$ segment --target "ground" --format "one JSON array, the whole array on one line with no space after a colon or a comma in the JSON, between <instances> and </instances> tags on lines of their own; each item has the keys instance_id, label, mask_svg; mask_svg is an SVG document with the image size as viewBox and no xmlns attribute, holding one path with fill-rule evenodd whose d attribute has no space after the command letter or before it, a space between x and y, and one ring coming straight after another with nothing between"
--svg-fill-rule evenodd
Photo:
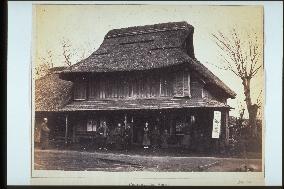
<instances>
[{"instance_id":1,"label":"ground","mask_svg":"<svg viewBox=\"0 0 284 189\"><path fill-rule=\"evenodd\" d=\"M261 159L226 158L218 157L195 157L191 156L155 155L158 153L145 153L145 155L135 154L130 154L119 152L100 151L90 152L85 151L61 150L52 149L48 150L44 150L36 149L35 152L34 168L37 170L54 170L77 171L165 171L163 172L169 171L200 172L204 171L211 172L224 172L245 171L245 166L249 167L249 171L261 171Z\"/></svg>"}]
</instances>

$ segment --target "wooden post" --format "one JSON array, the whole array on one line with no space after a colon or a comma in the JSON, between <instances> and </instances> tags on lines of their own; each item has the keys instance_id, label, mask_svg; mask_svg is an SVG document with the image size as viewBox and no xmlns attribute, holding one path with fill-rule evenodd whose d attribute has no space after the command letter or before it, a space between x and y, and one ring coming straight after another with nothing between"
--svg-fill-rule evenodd
<instances>
[{"instance_id":1,"label":"wooden post","mask_svg":"<svg viewBox=\"0 0 284 189\"><path fill-rule=\"evenodd\" d=\"M75 139L76 135L75 130L76 129L75 124L73 124L72 131L72 143L75 143Z\"/></svg>"},{"instance_id":2,"label":"wooden post","mask_svg":"<svg viewBox=\"0 0 284 189\"><path fill-rule=\"evenodd\" d=\"M134 127L133 121L133 117L132 115L131 124L131 142L133 145L134 141L134 136L133 138L134 133L133 128L134 130L133 126Z\"/></svg>"},{"instance_id":3,"label":"wooden post","mask_svg":"<svg viewBox=\"0 0 284 189\"><path fill-rule=\"evenodd\" d=\"M225 133L224 131L225 135L225 144L228 145L229 141L229 112L227 109L225 112L225 122L224 120L225 124Z\"/></svg>"},{"instance_id":4,"label":"wooden post","mask_svg":"<svg viewBox=\"0 0 284 189\"><path fill-rule=\"evenodd\" d=\"M228 110L222 110L221 113L222 114L221 119L222 119L221 124L221 130L219 144L220 152L223 153L224 153L225 147L228 143L228 130L227 132L228 126Z\"/></svg>"},{"instance_id":5,"label":"wooden post","mask_svg":"<svg viewBox=\"0 0 284 189\"><path fill-rule=\"evenodd\" d=\"M162 91L162 79L160 75L160 79L159 77L160 80L159 85L159 96L163 96L161 95Z\"/></svg>"},{"instance_id":6,"label":"wooden post","mask_svg":"<svg viewBox=\"0 0 284 189\"><path fill-rule=\"evenodd\" d=\"M125 114L124 124L125 130L127 126L127 114Z\"/></svg>"},{"instance_id":7,"label":"wooden post","mask_svg":"<svg viewBox=\"0 0 284 189\"><path fill-rule=\"evenodd\" d=\"M182 71L182 87L183 95L181 96L185 96L185 86L184 88L185 85L185 81L184 77L185 75L185 71Z\"/></svg>"},{"instance_id":8,"label":"wooden post","mask_svg":"<svg viewBox=\"0 0 284 189\"><path fill-rule=\"evenodd\" d=\"M68 114L66 114L65 119L65 144L67 144L68 140Z\"/></svg>"}]
</instances>

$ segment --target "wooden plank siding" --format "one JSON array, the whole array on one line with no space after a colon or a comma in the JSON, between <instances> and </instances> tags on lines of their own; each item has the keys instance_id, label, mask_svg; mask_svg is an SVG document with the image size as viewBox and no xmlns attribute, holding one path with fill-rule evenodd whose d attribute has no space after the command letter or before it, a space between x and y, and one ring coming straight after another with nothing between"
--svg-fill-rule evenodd
<instances>
[{"instance_id":1,"label":"wooden plank siding","mask_svg":"<svg viewBox=\"0 0 284 189\"><path fill-rule=\"evenodd\" d=\"M157 72L140 74L142 73L133 74L117 75L91 75L88 79L88 81L76 81L74 87L74 100L85 100L108 99L141 99L164 98L164 97L171 98L175 97L179 98L186 97L194 99L201 99L205 98L220 101L220 98L217 98L210 92L205 88L205 84L196 74L192 74L187 70L175 70L171 72L165 72L161 73Z\"/></svg>"},{"instance_id":2,"label":"wooden plank siding","mask_svg":"<svg viewBox=\"0 0 284 189\"><path fill-rule=\"evenodd\" d=\"M86 100L87 96L87 82L83 80L79 80L75 82L74 87L73 95L74 99L79 100Z\"/></svg>"},{"instance_id":3,"label":"wooden plank siding","mask_svg":"<svg viewBox=\"0 0 284 189\"><path fill-rule=\"evenodd\" d=\"M88 83L88 99L91 100L99 99L136 98L145 98L168 97L173 97L173 80L172 75L162 74L148 74L145 76L140 74L133 76L120 76L116 77L98 76L90 76ZM82 85L78 82L76 82L75 87L77 91L83 90L82 87L87 87ZM73 98L76 100L77 98Z\"/></svg>"}]
</instances>

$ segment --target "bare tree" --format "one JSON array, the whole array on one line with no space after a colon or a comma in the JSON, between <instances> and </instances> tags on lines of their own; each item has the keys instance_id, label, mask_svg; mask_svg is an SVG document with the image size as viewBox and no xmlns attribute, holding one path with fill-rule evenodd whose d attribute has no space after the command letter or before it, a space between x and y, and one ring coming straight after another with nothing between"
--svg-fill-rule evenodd
<instances>
[{"instance_id":1,"label":"bare tree","mask_svg":"<svg viewBox=\"0 0 284 189\"><path fill-rule=\"evenodd\" d=\"M67 66L71 66L72 64L71 59L74 54L74 52L71 52L71 46L72 46L69 40L63 39L61 43L62 43L62 50L63 48L62 54L64 58L64 62Z\"/></svg>"},{"instance_id":2,"label":"bare tree","mask_svg":"<svg viewBox=\"0 0 284 189\"><path fill-rule=\"evenodd\" d=\"M259 102L255 103L252 102L251 93L251 81L256 75L262 67L260 60L262 54L258 38L256 34L252 35L248 34L246 39L242 38L238 32L234 28L230 34L226 36L225 34L219 31L218 33L212 34L215 42L221 50L220 54L224 63L222 67L227 70L229 70L242 80L242 83L244 91L246 106L248 111L249 117L249 123L252 130L252 135L255 136L256 134L256 118L258 110L260 106Z\"/></svg>"},{"instance_id":3,"label":"bare tree","mask_svg":"<svg viewBox=\"0 0 284 189\"><path fill-rule=\"evenodd\" d=\"M62 54L64 61L63 60L64 65L69 67L74 63L86 58L95 50L94 45L94 41L91 42L90 40L84 43L81 47L82 48L74 48L72 44L69 39L63 38L62 38L61 42L62 50ZM39 62L34 69L35 69L35 79L37 79L44 76L49 73L50 69L54 67L54 62L56 62L57 58L52 50L47 50L44 56L38 58L38 62Z\"/></svg>"},{"instance_id":4,"label":"bare tree","mask_svg":"<svg viewBox=\"0 0 284 189\"><path fill-rule=\"evenodd\" d=\"M53 68L54 64L53 59L54 55L52 51L50 50L48 50L45 57L40 57L39 59L39 63L36 65L35 70L35 77L36 79L44 76L49 73L49 69L52 68Z\"/></svg>"},{"instance_id":5,"label":"bare tree","mask_svg":"<svg viewBox=\"0 0 284 189\"><path fill-rule=\"evenodd\" d=\"M62 49L62 54L64 59L64 63L65 65L70 66L74 63L75 63L83 59L87 58L88 54L89 55L95 50L93 46L89 41L84 44L82 48L73 48L71 43L70 40L63 38L62 43L61 41Z\"/></svg>"}]
</instances>

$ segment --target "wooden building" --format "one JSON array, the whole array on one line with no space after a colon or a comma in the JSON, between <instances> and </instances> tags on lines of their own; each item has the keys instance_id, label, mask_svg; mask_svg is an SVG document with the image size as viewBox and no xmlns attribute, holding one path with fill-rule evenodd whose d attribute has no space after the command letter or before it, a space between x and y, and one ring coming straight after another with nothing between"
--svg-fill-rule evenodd
<instances>
[{"instance_id":1,"label":"wooden building","mask_svg":"<svg viewBox=\"0 0 284 189\"><path fill-rule=\"evenodd\" d=\"M97 128L105 121L112 131L119 123L132 125L132 144L141 145L143 136L143 129L145 122L149 122L150 130L156 125L161 132L167 129L170 135L169 145L178 146L184 134L183 129L187 124L195 120L195 126L191 128L193 132L197 132L198 136L192 145L198 144L207 148L217 140L225 143L228 138L228 118L230 108L227 104L227 98L235 98L235 93L194 57L193 37L194 27L185 22L175 22L143 26L132 27L112 30L107 33L101 46L87 58L58 73L53 73L48 76L45 84L36 85L36 117L41 118L49 114L53 123L54 136L62 136L65 140L76 143L84 139L93 139L96 135ZM221 129L219 138L213 140L212 135L214 111L221 111ZM56 106L45 104L49 102L57 104ZM51 76L56 80L48 81ZM50 87L52 82L56 87ZM39 106L48 108L38 108Z\"/></svg>"}]
</instances>

